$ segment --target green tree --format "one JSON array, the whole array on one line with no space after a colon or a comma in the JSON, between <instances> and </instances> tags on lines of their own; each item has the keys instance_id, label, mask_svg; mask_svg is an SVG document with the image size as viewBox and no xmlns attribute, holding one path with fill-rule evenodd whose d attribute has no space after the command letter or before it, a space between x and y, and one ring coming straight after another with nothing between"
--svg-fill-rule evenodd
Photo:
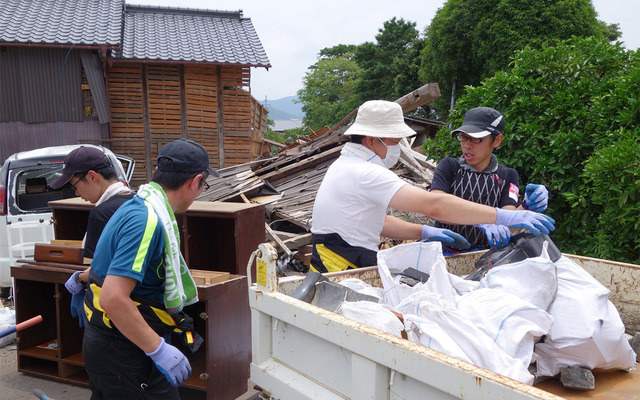
<instances>
[{"instance_id":1,"label":"green tree","mask_svg":"<svg viewBox=\"0 0 640 400\"><path fill-rule=\"evenodd\" d=\"M355 60L362 69L362 73L357 88L360 103L368 100L377 99L394 100L421 86L418 79L419 59L419 54L424 45L424 41L420 38L420 34L416 27L416 23L394 18L385 22L376 37L376 43L366 42L357 47L355 54Z\"/></svg>"},{"instance_id":2,"label":"green tree","mask_svg":"<svg viewBox=\"0 0 640 400\"><path fill-rule=\"evenodd\" d=\"M339 45L334 47L322 49L320 53L318 62L309 68L303 79L303 88L298 91L299 100L303 104L302 109L305 113L303 120L304 124L314 130L327 126L331 126L338 122L356 107L358 106L358 99L356 95L356 89L361 73L361 69L353 59L353 46Z\"/></svg>"},{"instance_id":3,"label":"green tree","mask_svg":"<svg viewBox=\"0 0 640 400\"><path fill-rule=\"evenodd\" d=\"M295 128L289 129L285 129L282 134L279 133L272 130L273 123L268 129L264 134L265 138L274 142L285 144L290 144L295 142L299 137L303 137L308 136L310 132L306 128L302 127ZM272 155L277 154L281 147L273 145L269 148Z\"/></svg>"},{"instance_id":4,"label":"green tree","mask_svg":"<svg viewBox=\"0 0 640 400\"><path fill-rule=\"evenodd\" d=\"M505 139L497 153L501 163L517 169L522 186L532 182L545 184L550 189L550 205L547 213L558 222L552 237L560 249L565 252L640 264L640 140L640 54L635 51L626 51L620 43L610 44L605 39L573 38L538 50L528 46L514 56L512 69L484 80L480 86L467 88L465 95L460 98L450 116L451 126L459 126L467 109L478 106L489 106L500 110L506 116ZM459 153L459 144L451 138L449 129L442 129L433 141L425 143L426 153L436 160Z\"/></svg>"},{"instance_id":5,"label":"green tree","mask_svg":"<svg viewBox=\"0 0 640 400\"><path fill-rule=\"evenodd\" d=\"M438 11L425 31L426 41L422 54L422 63L420 74L424 81L437 82L442 93L447 95L440 98L434 105L442 115L446 115L449 104L449 97L455 81L457 98L462 92L465 85L478 85L481 80L492 76L498 71L506 69L515 52L527 46L538 49L550 41L557 39L566 39L576 36L616 39L619 32L616 25L607 25L597 20L595 10L590 0L541 0L533 2L528 0L449 0Z\"/></svg>"}]
</instances>

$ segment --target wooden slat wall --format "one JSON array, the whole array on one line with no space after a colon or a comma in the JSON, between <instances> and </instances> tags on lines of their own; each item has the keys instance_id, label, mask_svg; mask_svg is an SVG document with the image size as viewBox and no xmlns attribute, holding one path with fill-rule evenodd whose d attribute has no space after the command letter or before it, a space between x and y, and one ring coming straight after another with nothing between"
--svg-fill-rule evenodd
<instances>
[{"instance_id":1,"label":"wooden slat wall","mask_svg":"<svg viewBox=\"0 0 640 400\"><path fill-rule=\"evenodd\" d=\"M251 123L253 130L251 140L251 151L252 159L255 159L259 156L268 151L270 146L264 142L264 133L266 130L268 110L262 105L251 95Z\"/></svg>"},{"instance_id":2,"label":"wooden slat wall","mask_svg":"<svg viewBox=\"0 0 640 400\"><path fill-rule=\"evenodd\" d=\"M182 130L181 102L180 73L180 67L176 65L159 65L147 64L146 69L147 91L147 97L149 112L149 134L148 136L151 140L149 148L153 167L155 167L158 153L161 147L165 144L183 137Z\"/></svg>"},{"instance_id":3,"label":"wooden slat wall","mask_svg":"<svg viewBox=\"0 0 640 400\"><path fill-rule=\"evenodd\" d=\"M251 152L251 94L241 89L249 80L249 68L237 67L223 68L221 76L223 87L222 97L224 129L224 166L226 167L239 164L253 159Z\"/></svg>"},{"instance_id":4,"label":"wooden slat wall","mask_svg":"<svg viewBox=\"0 0 640 400\"><path fill-rule=\"evenodd\" d=\"M187 116L187 137L201 144L207 149L210 159L210 163L215 167L219 167L218 138L218 85L216 68L195 66L185 66L184 70Z\"/></svg>"},{"instance_id":5,"label":"wooden slat wall","mask_svg":"<svg viewBox=\"0 0 640 400\"><path fill-rule=\"evenodd\" d=\"M250 92L242 89L249 85L250 77L249 68L240 66L219 66L148 64L143 65L130 64L116 65L109 68L109 91L112 114L111 138L114 151L134 158L138 162L131 186L136 187L147 180L147 171L154 168L158 150L166 143L184 136L202 144L208 151L212 166L220 168L219 149L219 109L221 104L223 110L224 166L231 166L254 160L261 152L261 143L266 125L266 110L252 98ZM145 146L145 107L148 111L149 140ZM151 165L146 165L147 151L150 152ZM220 105L218 95L222 84L222 97Z\"/></svg>"},{"instance_id":6,"label":"wooden slat wall","mask_svg":"<svg viewBox=\"0 0 640 400\"><path fill-rule=\"evenodd\" d=\"M108 73L108 85L109 103L111 115L111 149L116 153L126 155L135 159L136 165L132 181L138 185L146 180L146 164L144 140L144 116L143 93L141 76L142 66L133 64L112 66Z\"/></svg>"}]
</instances>

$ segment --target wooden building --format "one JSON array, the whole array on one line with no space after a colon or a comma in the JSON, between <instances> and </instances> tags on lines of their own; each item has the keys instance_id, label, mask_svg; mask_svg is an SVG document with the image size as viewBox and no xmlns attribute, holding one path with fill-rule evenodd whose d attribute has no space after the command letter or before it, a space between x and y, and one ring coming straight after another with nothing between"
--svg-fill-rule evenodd
<instances>
[{"instance_id":1,"label":"wooden building","mask_svg":"<svg viewBox=\"0 0 640 400\"><path fill-rule=\"evenodd\" d=\"M271 67L250 19L242 17L242 11L225 11L137 6L125 4L123 0L97 0L80 2L71 0L43 0L39 1L1 0L3 11L0 21L0 159L5 158L14 152L46 146L77 143L101 144L137 160L132 187L150 179L158 150L166 143L179 138L197 140L208 150L213 167L221 168L251 161L263 153L267 111L250 94L250 67Z\"/></svg>"}]
</instances>

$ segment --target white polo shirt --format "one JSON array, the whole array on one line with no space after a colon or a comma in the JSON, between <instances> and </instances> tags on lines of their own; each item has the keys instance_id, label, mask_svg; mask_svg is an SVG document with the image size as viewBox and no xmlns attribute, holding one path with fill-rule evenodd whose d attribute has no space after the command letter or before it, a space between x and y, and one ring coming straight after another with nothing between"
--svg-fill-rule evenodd
<instances>
[{"instance_id":1,"label":"white polo shirt","mask_svg":"<svg viewBox=\"0 0 640 400\"><path fill-rule=\"evenodd\" d=\"M403 181L394 173L381 165L381 160L374 152L359 144L347 143L341 152L340 156L328 169L318 191L315 201L313 211L311 232L317 234L337 233L348 243L353 246L358 246L377 251L384 222L387 207L392 198L399 189L407 183Z\"/></svg>"}]
</instances>

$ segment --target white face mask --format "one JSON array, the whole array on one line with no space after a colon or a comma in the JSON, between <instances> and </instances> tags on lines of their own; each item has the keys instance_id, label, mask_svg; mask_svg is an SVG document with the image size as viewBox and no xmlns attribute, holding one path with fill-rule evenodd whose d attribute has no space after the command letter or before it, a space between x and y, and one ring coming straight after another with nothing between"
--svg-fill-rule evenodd
<instances>
[{"instance_id":1,"label":"white face mask","mask_svg":"<svg viewBox=\"0 0 640 400\"><path fill-rule=\"evenodd\" d=\"M379 139L382 144L387 148L386 156L382 160L385 166L389 169L393 167L398 161L400 157L401 153L400 145L398 144L390 146L386 145L381 139Z\"/></svg>"}]
</instances>

